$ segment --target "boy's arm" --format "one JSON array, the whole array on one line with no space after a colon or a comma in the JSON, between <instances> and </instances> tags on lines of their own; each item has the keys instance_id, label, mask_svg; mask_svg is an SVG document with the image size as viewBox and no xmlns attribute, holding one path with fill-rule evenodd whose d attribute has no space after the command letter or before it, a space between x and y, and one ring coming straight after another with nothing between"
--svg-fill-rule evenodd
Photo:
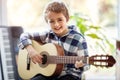
<instances>
[{"instance_id":1,"label":"boy's arm","mask_svg":"<svg viewBox=\"0 0 120 80\"><path fill-rule=\"evenodd\" d=\"M19 48L23 49L24 48L27 46L32 44L32 40L34 40L41 43L45 43L45 40L47 36L47 33L41 33L35 32L37 33L22 33L20 37L20 43L18 44Z\"/></svg>"},{"instance_id":2,"label":"boy's arm","mask_svg":"<svg viewBox=\"0 0 120 80\"><path fill-rule=\"evenodd\" d=\"M84 37L83 40L82 39L79 45L78 56L90 57L89 56L87 47L87 43ZM89 63L84 63L84 66L79 68L80 70L85 71L89 69L90 67Z\"/></svg>"},{"instance_id":3,"label":"boy's arm","mask_svg":"<svg viewBox=\"0 0 120 80\"><path fill-rule=\"evenodd\" d=\"M28 51L28 55L31 59L33 63L42 63L42 57L34 48L31 44L32 44L32 40L37 40L35 41L41 42L42 40L45 36L43 35L38 34L40 33L31 33L33 34L27 33L22 33L20 37L20 42L19 46L18 44L19 48L24 49L24 48ZM43 41L44 41L44 40L43 39Z\"/></svg>"}]
</instances>

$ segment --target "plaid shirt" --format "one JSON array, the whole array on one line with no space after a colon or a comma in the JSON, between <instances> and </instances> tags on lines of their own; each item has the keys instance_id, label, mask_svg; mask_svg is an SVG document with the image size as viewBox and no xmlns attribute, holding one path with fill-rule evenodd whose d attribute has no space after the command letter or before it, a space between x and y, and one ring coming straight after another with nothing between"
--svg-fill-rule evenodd
<instances>
[{"instance_id":1,"label":"plaid shirt","mask_svg":"<svg viewBox=\"0 0 120 80\"><path fill-rule=\"evenodd\" d=\"M32 44L31 39L33 39L39 42L46 43L53 43L58 44L63 47L65 54L65 55L70 56L88 56L87 45L85 38L77 31L76 32L76 27L72 25L73 26L68 26L69 32L63 36L62 37L58 37L54 32L50 30L49 32L41 33L36 33L38 32L34 33L30 34L31 33L23 33L20 38L20 42L19 47L22 49L26 46L30 44ZM75 68L74 64L66 64L63 70L63 73L72 74L76 76L81 77L81 74L83 71L88 69L88 65L87 65L82 68L78 69Z\"/></svg>"}]
</instances>

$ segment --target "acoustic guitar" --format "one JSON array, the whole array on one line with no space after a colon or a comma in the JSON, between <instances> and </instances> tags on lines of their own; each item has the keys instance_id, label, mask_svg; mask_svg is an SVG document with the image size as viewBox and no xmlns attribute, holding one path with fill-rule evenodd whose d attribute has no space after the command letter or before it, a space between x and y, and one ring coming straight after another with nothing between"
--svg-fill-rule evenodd
<instances>
[{"instance_id":1,"label":"acoustic guitar","mask_svg":"<svg viewBox=\"0 0 120 80\"><path fill-rule=\"evenodd\" d=\"M25 79L29 79L33 77L38 74L41 74L45 76L58 76L62 71L64 67L64 64L73 64L77 61L84 60L82 61L91 65L103 67L112 67L116 62L114 58L112 57L114 56L108 55L95 55L90 57L86 57L82 56L81 57L77 56L64 56L64 50L58 45L52 43L48 43L43 45L41 45L37 42L33 40L32 42L32 46L39 52L39 54L43 56L42 62L43 60L42 64L34 64L30 59L28 56L28 53L26 49L21 50L19 51L18 60L18 72L21 78Z\"/></svg>"}]
</instances>

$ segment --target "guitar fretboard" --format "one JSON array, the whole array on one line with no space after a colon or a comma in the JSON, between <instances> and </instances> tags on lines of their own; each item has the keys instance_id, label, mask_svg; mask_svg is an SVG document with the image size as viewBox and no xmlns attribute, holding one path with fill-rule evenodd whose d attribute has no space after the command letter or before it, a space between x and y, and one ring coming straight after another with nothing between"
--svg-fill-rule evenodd
<instances>
[{"instance_id":1,"label":"guitar fretboard","mask_svg":"<svg viewBox=\"0 0 120 80\"><path fill-rule=\"evenodd\" d=\"M84 58L85 57L72 56L48 56L47 60L49 64L50 63L61 64L61 63L64 64L68 64L71 63L69 64L74 63L77 61L83 60Z\"/></svg>"}]
</instances>

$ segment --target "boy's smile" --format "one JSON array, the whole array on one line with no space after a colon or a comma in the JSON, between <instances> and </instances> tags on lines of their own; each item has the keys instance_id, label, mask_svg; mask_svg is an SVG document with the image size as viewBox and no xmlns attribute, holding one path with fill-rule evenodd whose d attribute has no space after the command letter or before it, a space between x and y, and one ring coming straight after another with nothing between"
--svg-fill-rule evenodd
<instances>
[{"instance_id":1,"label":"boy's smile","mask_svg":"<svg viewBox=\"0 0 120 80\"><path fill-rule=\"evenodd\" d=\"M61 13L49 12L47 15L47 20L49 25L50 25L52 30L59 36L61 36L65 35L68 31L67 24L67 20L65 16Z\"/></svg>"}]
</instances>

